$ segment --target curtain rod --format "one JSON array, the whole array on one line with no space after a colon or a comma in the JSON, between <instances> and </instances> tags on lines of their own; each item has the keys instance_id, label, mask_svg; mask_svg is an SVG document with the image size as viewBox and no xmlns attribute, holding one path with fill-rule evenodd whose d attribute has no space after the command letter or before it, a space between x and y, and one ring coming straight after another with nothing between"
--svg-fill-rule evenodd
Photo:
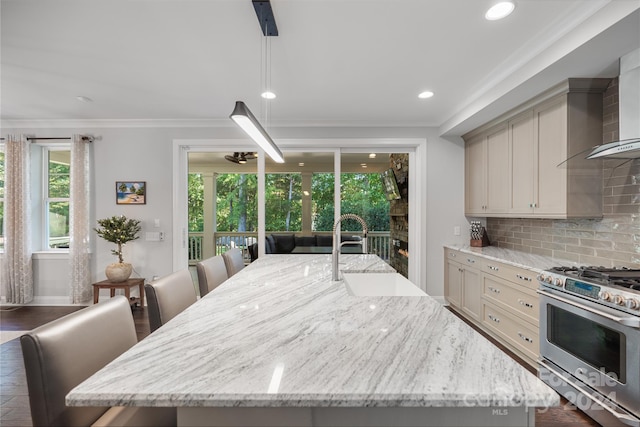
<instances>
[{"instance_id":1,"label":"curtain rod","mask_svg":"<svg viewBox=\"0 0 640 427\"><path fill-rule=\"evenodd\" d=\"M71 140L71 137L27 137L26 139L29 141L46 140ZM83 136L82 135L81 140L86 141L90 143L94 141L95 138L92 136ZM4 136L0 140L5 140Z\"/></svg>"}]
</instances>

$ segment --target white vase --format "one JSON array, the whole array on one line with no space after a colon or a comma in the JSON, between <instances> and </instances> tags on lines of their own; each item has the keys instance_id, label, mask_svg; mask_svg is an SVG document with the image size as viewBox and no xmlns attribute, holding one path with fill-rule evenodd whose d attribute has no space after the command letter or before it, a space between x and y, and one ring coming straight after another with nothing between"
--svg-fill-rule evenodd
<instances>
[{"instance_id":1,"label":"white vase","mask_svg":"<svg viewBox=\"0 0 640 427\"><path fill-rule=\"evenodd\" d=\"M130 276L132 272L132 265L128 263L112 263L107 266L105 270L105 274L110 282L122 282L127 280Z\"/></svg>"}]
</instances>

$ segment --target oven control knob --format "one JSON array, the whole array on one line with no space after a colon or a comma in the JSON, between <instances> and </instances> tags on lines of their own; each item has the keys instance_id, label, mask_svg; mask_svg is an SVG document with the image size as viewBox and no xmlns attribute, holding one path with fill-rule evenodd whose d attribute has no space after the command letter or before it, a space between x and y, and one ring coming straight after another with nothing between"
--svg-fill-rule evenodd
<instances>
[{"instance_id":1,"label":"oven control knob","mask_svg":"<svg viewBox=\"0 0 640 427\"><path fill-rule=\"evenodd\" d=\"M552 284L553 282L553 278L551 276L547 276L545 280L547 283Z\"/></svg>"},{"instance_id":2,"label":"oven control knob","mask_svg":"<svg viewBox=\"0 0 640 427\"><path fill-rule=\"evenodd\" d=\"M553 283L555 285L561 287L563 286L563 282L561 278L556 278Z\"/></svg>"},{"instance_id":3,"label":"oven control knob","mask_svg":"<svg viewBox=\"0 0 640 427\"><path fill-rule=\"evenodd\" d=\"M626 300L626 304L627 308L631 309L636 310L640 308L640 301L634 298L630 298Z\"/></svg>"},{"instance_id":4,"label":"oven control knob","mask_svg":"<svg viewBox=\"0 0 640 427\"><path fill-rule=\"evenodd\" d=\"M537 277L538 280L542 282L544 282L546 278L546 275L544 274L539 274Z\"/></svg>"},{"instance_id":5,"label":"oven control knob","mask_svg":"<svg viewBox=\"0 0 640 427\"><path fill-rule=\"evenodd\" d=\"M610 301L611 299L611 295L609 292L605 291L600 291L599 294L599 298L604 301Z\"/></svg>"},{"instance_id":6,"label":"oven control knob","mask_svg":"<svg viewBox=\"0 0 640 427\"><path fill-rule=\"evenodd\" d=\"M613 303L617 305L625 305L625 298L620 295L614 295L612 299Z\"/></svg>"}]
</instances>

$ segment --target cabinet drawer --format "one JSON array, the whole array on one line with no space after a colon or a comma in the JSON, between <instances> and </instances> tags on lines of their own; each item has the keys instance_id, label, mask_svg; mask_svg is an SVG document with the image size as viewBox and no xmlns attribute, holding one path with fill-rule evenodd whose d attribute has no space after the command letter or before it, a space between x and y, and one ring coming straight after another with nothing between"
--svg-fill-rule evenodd
<instances>
[{"instance_id":1,"label":"cabinet drawer","mask_svg":"<svg viewBox=\"0 0 640 427\"><path fill-rule=\"evenodd\" d=\"M529 326L523 326L523 322L519 321L512 317L505 311L485 302L483 305L483 324L506 340L508 344L534 361L538 359L539 353L539 333Z\"/></svg>"},{"instance_id":2,"label":"cabinet drawer","mask_svg":"<svg viewBox=\"0 0 640 427\"><path fill-rule=\"evenodd\" d=\"M481 266L483 258L465 253L460 252L458 256L458 261L465 266L470 267L476 269L480 271L482 267Z\"/></svg>"},{"instance_id":3,"label":"cabinet drawer","mask_svg":"<svg viewBox=\"0 0 640 427\"><path fill-rule=\"evenodd\" d=\"M502 263L484 259L482 263L482 270L485 272L506 280L523 286L533 290L537 289L538 285L536 279L537 273L534 271L521 268Z\"/></svg>"},{"instance_id":4,"label":"cabinet drawer","mask_svg":"<svg viewBox=\"0 0 640 427\"><path fill-rule=\"evenodd\" d=\"M451 260L454 261L458 261L462 259L462 255L463 255L460 251L448 248L445 248L445 259Z\"/></svg>"},{"instance_id":5,"label":"cabinet drawer","mask_svg":"<svg viewBox=\"0 0 640 427\"><path fill-rule=\"evenodd\" d=\"M536 292L513 284L490 275L484 275L483 280L483 297L489 300L496 305L509 310L519 318L527 321L538 327L539 313L539 299Z\"/></svg>"}]
</instances>

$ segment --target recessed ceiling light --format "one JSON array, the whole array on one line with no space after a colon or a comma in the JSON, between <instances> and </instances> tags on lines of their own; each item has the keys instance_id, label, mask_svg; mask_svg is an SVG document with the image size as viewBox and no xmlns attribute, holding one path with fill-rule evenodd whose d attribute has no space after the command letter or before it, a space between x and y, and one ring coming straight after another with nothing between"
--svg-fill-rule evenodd
<instances>
[{"instance_id":1,"label":"recessed ceiling light","mask_svg":"<svg viewBox=\"0 0 640 427\"><path fill-rule=\"evenodd\" d=\"M366 163L362 163L360 164L362 168L367 168L367 164Z\"/></svg>"},{"instance_id":2,"label":"recessed ceiling light","mask_svg":"<svg viewBox=\"0 0 640 427\"><path fill-rule=\"evenodd\" d=\"M266 91L261 94L261 96L265 99L274 99L276 98L276 94L270 91Z\"/></svg>"},{"instance_id":3,"label":"recessed ceiling light","mask_svg":"<svg viewBox=\"0 0 640 427\"><path fill-rule=\"evenodd\" d=\"M425 92L421 92L418 96L418 98L423 99L425 99L430 98L434 96L434 93L430 91L423 91Z\"/></svg>"},{"instance_id":4,"label":"recessed ceiling light","mask_svg":"<svg viewBox=\"0 0 640 427\"><path fill-rule=\"evenodd\" d=\"M374 159L372 158L376 158L376 153L370 153L369 156L369 158Z\"/></svg>"},{"instance_id":5,"label":"recessed ceiling light","mask_svg":"<svg viewBox=\"0 0 640 427\"><path fill-rule=\"evenodd\" d=\"M303 162L302 162L298 163L299 168L300 167L302 167L306 164Z\"/></svg>"},{"instance_id":6,"label":"recessed ceiling light","mask_svg":"<svg viewBox=\"0 0 640 427\"><path fill-rule=\"evenodd\" d=\"M494 5L487 11L485 15L485 19L490 20L498 20L504 18L512 13L515 7L514 3L510 1L506 1L504 2L500 2Z\"/></svg>"},{"instance_id":7,"label":"recessed ceiling light","mask_svg":"<svg viewBox=\"0 0 640 427\"><path fill-rule=\"evenodd\" d=\"M76 96L76 100L80 101L81 102L89 103L94 101L90 98L85 96Z\"/></svg>"},{"instance_id":8,"label":"recessed ceiling light","mask_svg":"<svg viewBox=\"0 0 640 427\"><path fill-rule=\"evenodd\" d=\"M305 190L303 192L304 196L308 196L310 195L309 191Z\"/></svg>"}]
</instances>

